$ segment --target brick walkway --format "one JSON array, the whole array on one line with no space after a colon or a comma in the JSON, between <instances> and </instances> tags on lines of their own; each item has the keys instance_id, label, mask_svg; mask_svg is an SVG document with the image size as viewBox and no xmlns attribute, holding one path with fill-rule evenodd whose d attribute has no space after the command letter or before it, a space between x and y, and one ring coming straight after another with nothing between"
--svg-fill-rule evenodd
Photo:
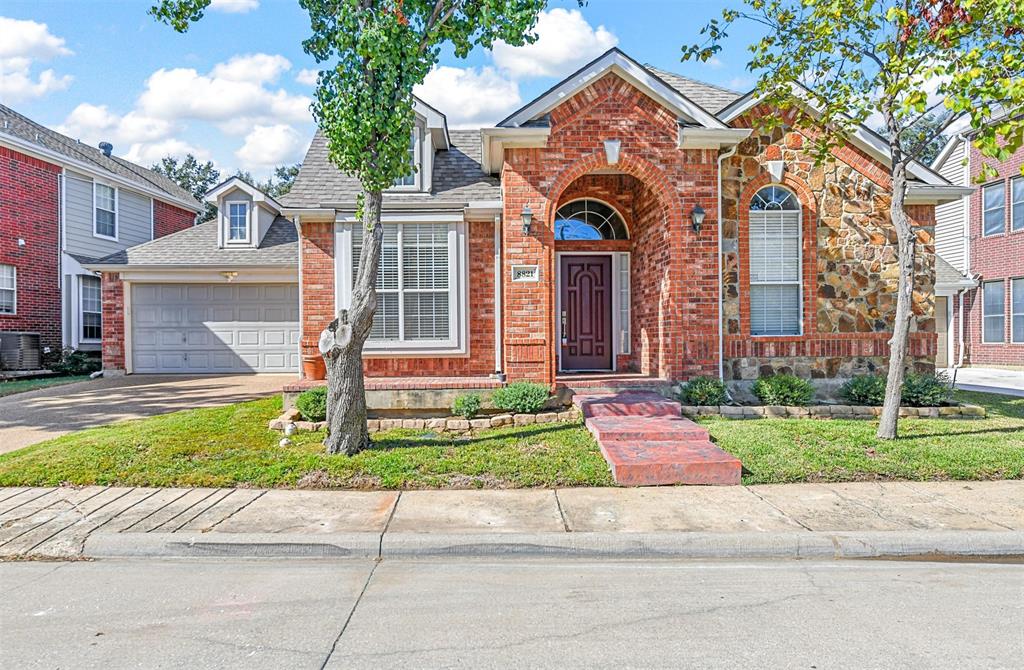
<instances>
[{"instance_id":1,"label":"brick walkway","mask_svg":"<svg viewBox=\"0 0 1024 670\"><path fill-rule=\"evenodd\" d=\"M640 486L674 484L739 485L743 468L740 461L712 443L707 430L681 415L681 405L654 392L623 392L617 394L595 395L575 395L572 402L582 410L586 425L596 439L617 483L626 486Z\"/></svg>"}]
</instances>

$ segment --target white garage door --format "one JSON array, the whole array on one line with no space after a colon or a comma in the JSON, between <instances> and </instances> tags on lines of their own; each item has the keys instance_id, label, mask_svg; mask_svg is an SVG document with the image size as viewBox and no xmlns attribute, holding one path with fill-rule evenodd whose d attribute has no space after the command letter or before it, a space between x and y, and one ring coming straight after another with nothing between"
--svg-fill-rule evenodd
<instances>
[{"instance_id":1,"label":"white garage door","mask_svg":"<svg viewBox=\"0 0 1024 670\"><path fill-rule=\"evenodd\" d=\"M299 370L299 314L298 287L294 284L133 284L131 301L133 373L203 373L294 372Z\"/></svg>"}]
</instances>

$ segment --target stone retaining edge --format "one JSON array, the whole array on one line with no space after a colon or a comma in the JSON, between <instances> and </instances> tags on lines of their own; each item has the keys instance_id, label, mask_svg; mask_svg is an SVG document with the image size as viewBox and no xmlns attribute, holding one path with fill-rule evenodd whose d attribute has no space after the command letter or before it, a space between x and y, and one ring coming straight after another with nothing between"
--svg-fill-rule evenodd
<instances>
[{"instance_id":1,"label":"stone retaining edge","mask_svg":"<svg viewBox=\"0 0 1024 670\"><path fill-rule=\"evenodd\" d=\"M514 414L506 413L469 419L456 417L367 419L367 428L369 432L377 432L395 429L427 430L458 434L509 426L519 426L549 423L565 423L578 421L582 416L578 409L573 409L557 412L543 412L535 414ZM269 422L269 429L282 431L288 423L294 423L298 431L320 431L326 428L326 422L310 422L295 419L292 411L288 411Z\"/></svg>"}]
</instances>

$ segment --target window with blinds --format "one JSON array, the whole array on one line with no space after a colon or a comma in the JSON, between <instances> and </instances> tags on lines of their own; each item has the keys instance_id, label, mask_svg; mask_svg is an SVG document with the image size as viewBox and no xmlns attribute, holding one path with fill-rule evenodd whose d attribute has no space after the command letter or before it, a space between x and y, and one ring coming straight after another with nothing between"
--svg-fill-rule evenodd
<instances>
[{"instance_id":1,"label":"window with blinds","mask_svg":"<svg viewBox=\"0 0 1024 670\"><path fill-rule=\"evenodd\" d=\"M410 223L406 224L383 224L384 234L376 286L378 299L377 308L369 340L378 343L417 343L450 344L454 342L457 293L454 279L457 262L456 233L454 226L443 223ZM356 281L364 231L360 225L351 226L351 286Z\"/></svg>"},{"instance_id":2,"label":"window with blinds","mask_svg":"<svg viewBox=\"0 0 1024 670\"><path fill-rule=\"evenodd\" d=\"M757 193L752 201L749 214L750 324L752 335L796 335L802 332L801 285L802 268L801 219L800 203L790 191L776 186L769 186Z\"/></svg>"},{"instance_id":3,"label":"window with blinds","mask_svg":"<svg viewBox=\"0 0 1024 670\"><path fill-rule=\"evenodd\" d=\"M982 307L983 319L983 343L1002 343L1005 339L1005 327L1004 284L1002 280L984 282L982 287L983 295Z\"/></svg>"}]
</instances>

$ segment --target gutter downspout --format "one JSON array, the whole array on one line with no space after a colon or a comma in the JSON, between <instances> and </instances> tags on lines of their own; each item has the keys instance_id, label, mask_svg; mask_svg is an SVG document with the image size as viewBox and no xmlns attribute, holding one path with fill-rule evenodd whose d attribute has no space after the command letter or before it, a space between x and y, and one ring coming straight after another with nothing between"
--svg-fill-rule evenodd
<instances>
[{"instance_id":1,"label":"gutter downspout","mask_svg":"<svg viewBox=\"0 0 1024 670\"><path fill-rule=\"evenodd\" d=\"M738 149L738 145L734 145L727 152L719 154L718 161L717 186L717 260L716 264L718 293L718 365L719 379L724 385L724 348L723 307L724 291L722 283L722 254L723 250L722 223L722 172L724 160L734 156Z\"/></svg>"},{"instance_id":2,"label":"gutter downspout","mask_svg":"<svg viewBox=\"0 0 1024 670\"><path fill-rule=\"evenodd\" d=\"M495 349L495 370L494 377L500 381L505 381L505 375L503 371L502 305L502 251L501 247L502 241L502 216L499 214L494 216L494 327Z\"/></svg>"}]
</instances>

